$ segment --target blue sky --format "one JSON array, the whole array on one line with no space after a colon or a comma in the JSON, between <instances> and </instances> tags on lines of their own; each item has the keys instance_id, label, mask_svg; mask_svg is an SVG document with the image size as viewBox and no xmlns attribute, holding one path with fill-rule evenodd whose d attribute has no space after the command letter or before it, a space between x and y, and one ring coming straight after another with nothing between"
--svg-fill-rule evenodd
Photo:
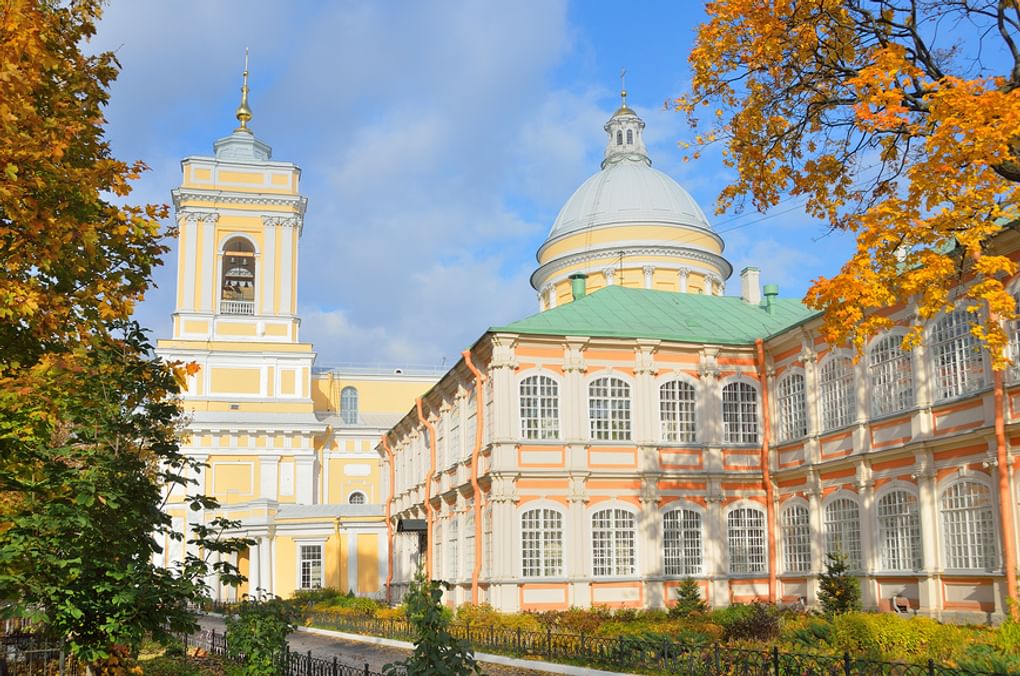
<instances>
[{"instance_id":1,"label":"blue sky","mask_svg":"<svg viewBox=\"0 0 1020 676\"><path fill-rule=\"evenodd\" d=\"M252 129L273 148L274 158L302 166L302 189L309 199L300 256L299 297L303 340L314 342L322 365L353 362L435 364L453 357L491 325L504 324L535 312L538 302L527 280L535 265L534 255L565 200L599 165L604 143L603 123L618 105L619 70L626 67L629 102L647 121L646 138L654 164L678 180L709 213L729 174L714 153L686 165L676 144L689 136L682 118L662 105L683 90L688 77L686 58L703 5L692 1L652 3L524 1L497 3L450 0L431 2L167 2L114 0L100 25L94 48L115 50L123 67L108 112L108 134L117 158L144 161L152 168L135 186L135 201L165 202L180 180L179 159L192 154L210 154L213 141L234 129L244 48L250 47ZM737 271L747 264L761 267L763 283L779 283L783 295L802 295L814 276L834 273L853 245L847 235L829 235L790 201L765 217L753 212L709 217L728 244L725 254ZM156 276L158 286L137 311L139 319L158 337L169 335L176 251Z\"/></svg>"}]
</instances>

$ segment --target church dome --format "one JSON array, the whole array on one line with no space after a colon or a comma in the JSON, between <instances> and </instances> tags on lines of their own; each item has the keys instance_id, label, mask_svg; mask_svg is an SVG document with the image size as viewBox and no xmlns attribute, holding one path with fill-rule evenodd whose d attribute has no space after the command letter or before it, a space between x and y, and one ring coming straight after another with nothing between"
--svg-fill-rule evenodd
<instances>
[{"instance_id":1,"label":"church dome","mask_svg":"<svg viewBox=\"0 0 1020 676\"><path fill-rule=\"evenodd\" d=\"M670 176L640 161L621 161L609 164L582 184L568 200L555 220L548 239L589 228L632 223L674 225L686 228L692 227L712 231L707 218L695 200Z\"/></svg>"}]
</instances>

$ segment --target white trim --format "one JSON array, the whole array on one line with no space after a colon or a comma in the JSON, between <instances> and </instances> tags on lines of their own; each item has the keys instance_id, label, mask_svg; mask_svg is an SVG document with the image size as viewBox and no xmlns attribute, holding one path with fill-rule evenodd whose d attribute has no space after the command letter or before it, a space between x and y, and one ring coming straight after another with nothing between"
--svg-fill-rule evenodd
<instances>
[{"instance_id":1,"label":"white trim","mask_svg":"<svg viewBox=\"0 0 1020 676\"><path fill-rule=\"evenodd\" d=\"M539 580L543 581L563 579L567 576L568 563L570 525L568 509L559 502L546 499L537 499L516 507L514 518L514 541L517 545L520 555L515 558L515 573L523 580L532 581ZM544 510L544 508L558 513L561 518L561 571L559 575L553 576L538 575L534 576L525 576L524 572L523 535L523 517L525 513L534 510Z\"/></svg>"},{"instance_id":2,"label":"white trim","mask_svg":"<svg viewBox=\"0 0 1020 676\"><path fill-rule=\"evenodd\" d=\"M319 588L323 588L325 584L326 559L325 554L325 545L328 538L294 538L296 560L295 575L296 573L295 586L295 590L302 590ZM303 558L302 560L302 546L318 546L320 553L320 578L318 587L303 587L301 583Z\"/></svg>"}]
</instances>

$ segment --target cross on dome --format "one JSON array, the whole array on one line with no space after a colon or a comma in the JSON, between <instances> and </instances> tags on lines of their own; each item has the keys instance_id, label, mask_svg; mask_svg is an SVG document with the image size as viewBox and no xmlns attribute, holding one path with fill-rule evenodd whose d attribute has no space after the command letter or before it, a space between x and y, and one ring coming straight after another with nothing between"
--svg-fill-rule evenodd
<instances>
[{"instance_id":1,"label":"cross on dome","mask_svg":"<svg viewBox=\"0 0 1020 676\"><path fill-rule=\"evenodd\" d=\"M240 123L239 127L234 132L244 132L251 133L250 129L247 127L247 123L252 119L252 112L248 104L248 95L249 91L248 84L248 49L246 46L245 53L245 58L243 74L243 82L241 90L242 95L240 103L235 113L235 117Z\"/></svg>"}]
</instances>

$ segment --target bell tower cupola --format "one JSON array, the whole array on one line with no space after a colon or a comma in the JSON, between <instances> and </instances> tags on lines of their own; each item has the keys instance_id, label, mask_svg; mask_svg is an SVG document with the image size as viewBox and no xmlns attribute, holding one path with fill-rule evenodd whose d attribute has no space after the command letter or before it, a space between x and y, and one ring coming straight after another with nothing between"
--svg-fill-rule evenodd
<instances>
[{"instance_id":1,"label":"bell tower cupola","mask_svg":"<svg viewBox=\"0 0 1020 676\"><path fill-rule=\"evenodd\" d=\"M650 167L651 163L643 139L644 121L627 104L627 92L624 88L621 92L621 106L603 126L608 135L608 139L603 161L601 165L604 170L608 165L623 161L643 162Z\"/></svg>"}]
</instances>

